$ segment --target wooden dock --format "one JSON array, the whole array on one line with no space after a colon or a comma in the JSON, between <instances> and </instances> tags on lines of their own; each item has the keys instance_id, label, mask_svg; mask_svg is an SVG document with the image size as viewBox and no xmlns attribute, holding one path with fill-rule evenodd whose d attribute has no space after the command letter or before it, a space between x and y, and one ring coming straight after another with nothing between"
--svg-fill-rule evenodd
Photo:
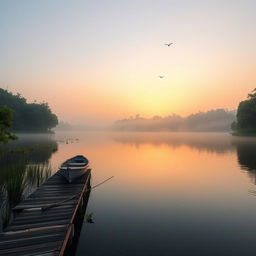
<instances>
[{"instance_id":1,"label":"wooden dock","mask_svg":"<svg viewBox=\"0 0 256 256\"><path fill-rule=\"evenodd\" d=\"M90 191L90 183L91 171L89 170L85 175L70 184L61 176L58 172L51 177L41 186L13 209L15 213L13 220L0 235L0 255L13 256L18 256L25 255L30 256L35 255L54 256L67 254L70 255L73 253L67 253L68 247L70 247L71 242L75 235L76 229L81 228L81 223L77 226L77 219L83 218L88 200ZM40 208L55 204L54 206L44 211Z\"/></svg>"}]
</instances>

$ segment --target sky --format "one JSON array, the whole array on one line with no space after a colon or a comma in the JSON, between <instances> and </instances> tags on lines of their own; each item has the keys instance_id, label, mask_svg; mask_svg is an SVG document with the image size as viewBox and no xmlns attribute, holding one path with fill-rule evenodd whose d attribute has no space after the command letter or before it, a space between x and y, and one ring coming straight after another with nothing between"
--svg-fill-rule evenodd
<instances>
[{"instance_id":1,"label":"sky","mask_svg":"<svg viewBox=\"0 0 256 256\"><path fill-rule=\"evenodd\" d=\"M219 1L165 0L100 0L87 1L83 0L0 0L0 87L15 93L19 93L29 101L48 102L53 112L63 121L82 124L105 124L137 114L147 117L156 115L165 116L175 113L184 116L196 112L219 108L236 109L240 101L245 99L248 93L256 87L256 1L240 0ZM173 42L173 46L167 47L164 43ZM158 78L163 75L163 79Z\"/></svg>"}]
</instances>

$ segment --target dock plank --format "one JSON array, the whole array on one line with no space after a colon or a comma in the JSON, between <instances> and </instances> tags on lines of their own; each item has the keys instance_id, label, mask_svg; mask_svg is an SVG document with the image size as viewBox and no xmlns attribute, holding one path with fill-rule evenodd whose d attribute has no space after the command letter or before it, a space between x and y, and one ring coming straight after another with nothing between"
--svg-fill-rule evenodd
<instances>
[{"instance_id":1,"label":"dock plank","mask_svg":"<svg viewBox=\"0 0 256 256\"><path fill-rule=\"evenodd\" d=\"M4 249L0 250L0 255L11 255L9 254L18 255L28 255L26 254L33 255L30 253L39 253L55 251L59 250L61 248L62 242L60 241L54 241L56 242L51 242L41 243L33 245L22 246L9 249Z\"/></svg>"},{"instance_id":2,"label":"dock plank","mask_svg":"<svg viewBox=\"0 0 256 256\"><path fill-rule=\"evenodd\" d=\"M5 255L10 256L15 255L20 256L22 255L33 256L38 254L48 256L59 256L64 254L70 236L72 235L73 223L84 194L88 190L89 182L91 175L91 169L88 172L73 183L69 184L58 172L51 177L35 191L14 208L13 209L16 213L13 220L0 235L0 255ZM53 204L59 204L43 212L41 208Z\"/></svg>"}]
</instances>

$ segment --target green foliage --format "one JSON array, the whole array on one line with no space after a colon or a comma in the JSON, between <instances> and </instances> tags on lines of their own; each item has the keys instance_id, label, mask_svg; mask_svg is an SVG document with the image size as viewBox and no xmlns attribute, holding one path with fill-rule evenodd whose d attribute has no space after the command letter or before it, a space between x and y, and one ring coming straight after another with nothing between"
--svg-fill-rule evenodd
<instances>
[{"instance_id":1,"label":"green foliage","mask_svg":"<svg viewBox=\"0 0 256 256\"><path fill-rule=\"evenodd\" d=\"M251 92L253 93L249 93L247 97L249 98L247 99L253 100L251 99L256 99L256 88Z\"/></svg>"},{"instance_id":2,"label":"green foliage","mask_svg":"<svg viewBox=\"0 0 256 256\"><path fill-rule=\"evenodd\" d=\"M44 164L46 165L41 165L35 164L33 165L28 165L27 168L26 180L28 185L38 187L47 179L51 176L51 171L52 173L51 166Z\"/></svg>"},{"instance_id":3,"label":"green foliage","mask_svg":"<svg viewBox=\"0 0 256 256\"><path fill-rule=\"evenodd\" d=\"M22 132L49 132L51 128L55 127L58 123L58 119L56 115L52 113L47 103L27 103L26 99L19 94L15 95L8 91L0 88L0 107L6 105L14 111L13 116L13 123L12 130Z\"/></svg>"},{"instance_id":4,"label":"green foliage","mask_svg":"<svg viewBox=\"0 0 256 256\"><path fill-rule=\"evenodd\" d=\"M238 130L237 129L237 122L235 121L234 120L231 124L231 129L234 131Z\"/></svg>"},{"instance_id":5,"label":"green foliage","mask_svg":"<svg viewBox=\"0 0 256 256\"><path fill-rule=\"evenodd\" d=\"M86 214L86 222L91 223L91 224L94 223L93 219L92 219L94 215L94 213L90 213Z\"/></svg>"},{"instance_id":6,"label":"green foliage","mask_svg":"<svg viewBox=\"0 0 256 256\"><path fill-rule=\"evenodd\" d=\"M26 196L42 184L45 180L49 178L51 174L51 167L46 164L31 164L27 165L24 160L19 162L13 163L1 167L0 176L0 198L1 196L0 205L0 213L2 220L3 226L7 225L11 215L11 209L16 205Z\"/></svg>"},{"instance_id":7,"label":"green foliage","mask_svg":"<svg viewBox=\"0 0 256 256\"><path fill-rule=\"evenodd\" d=\"M256 133L256 93L252 93L253 94L248 94L248 99L244 101L240 102L237 112L237 129L238 133L245 134L252 134ZM254 88L253 92L256 90Z\"/></svg>"},{"instance_id":8,"label":"green foliage","mask_svg":"<svg viewBox=\"0 0 256 256\"><path fill-rule=\"evenodd\" d=\"M2 218L2 224L7 225L12 213L11 209L18 203L47 179L51 174L51 168L49 164L49 160L52 154L58 150L57 144L52 135L45 134L43 135L21 135L18 140L12 142L7 144L1 144L0 147L0 218ZM0 226L0 232L1 230L1 224Z\"/></svg>"},{"instance_id":9,"label":"green foliage","mask_svg":"<svg viewBox=\"0 0 256 256\"><path fill-rule=\"evenodd\" d=\"M7 199L9 203L13 206L17 204L22 198L23 192L26 186L25 183L25 173L26 165L22 162L15 164L11 164L2 168L0 178L1 176L1 190L6 192Z\"/></svg>"},{"instance_id":10,"label":"green foliage","mask_svg":"<svg viewBox=\"0 0 256 256\"><path fill-rule=\"evenodd\" d=\"M10 140L13 140L17 138L15 135L8 131L9 128L11 128L13 116L13 111L5 105L4 106L0 108L0 143L6 143Z\"/></svg>"}]
</instances>

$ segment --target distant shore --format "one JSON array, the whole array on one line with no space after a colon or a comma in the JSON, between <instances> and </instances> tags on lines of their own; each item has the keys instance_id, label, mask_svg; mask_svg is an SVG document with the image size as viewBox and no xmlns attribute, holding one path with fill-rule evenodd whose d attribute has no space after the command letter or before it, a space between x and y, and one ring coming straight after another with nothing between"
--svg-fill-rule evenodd
<instances>
[{"instance_id":1,"label":"distant shore","mask_svg":"<svg viewBox=\"0 0 256 256\"><path fill-rule=\"evenodd\" d=\"M238 132L234 132L230 134L233 136L237 136L246 137L256 137L256 133L250 133Z\"/></svg>"}]
</instances>

